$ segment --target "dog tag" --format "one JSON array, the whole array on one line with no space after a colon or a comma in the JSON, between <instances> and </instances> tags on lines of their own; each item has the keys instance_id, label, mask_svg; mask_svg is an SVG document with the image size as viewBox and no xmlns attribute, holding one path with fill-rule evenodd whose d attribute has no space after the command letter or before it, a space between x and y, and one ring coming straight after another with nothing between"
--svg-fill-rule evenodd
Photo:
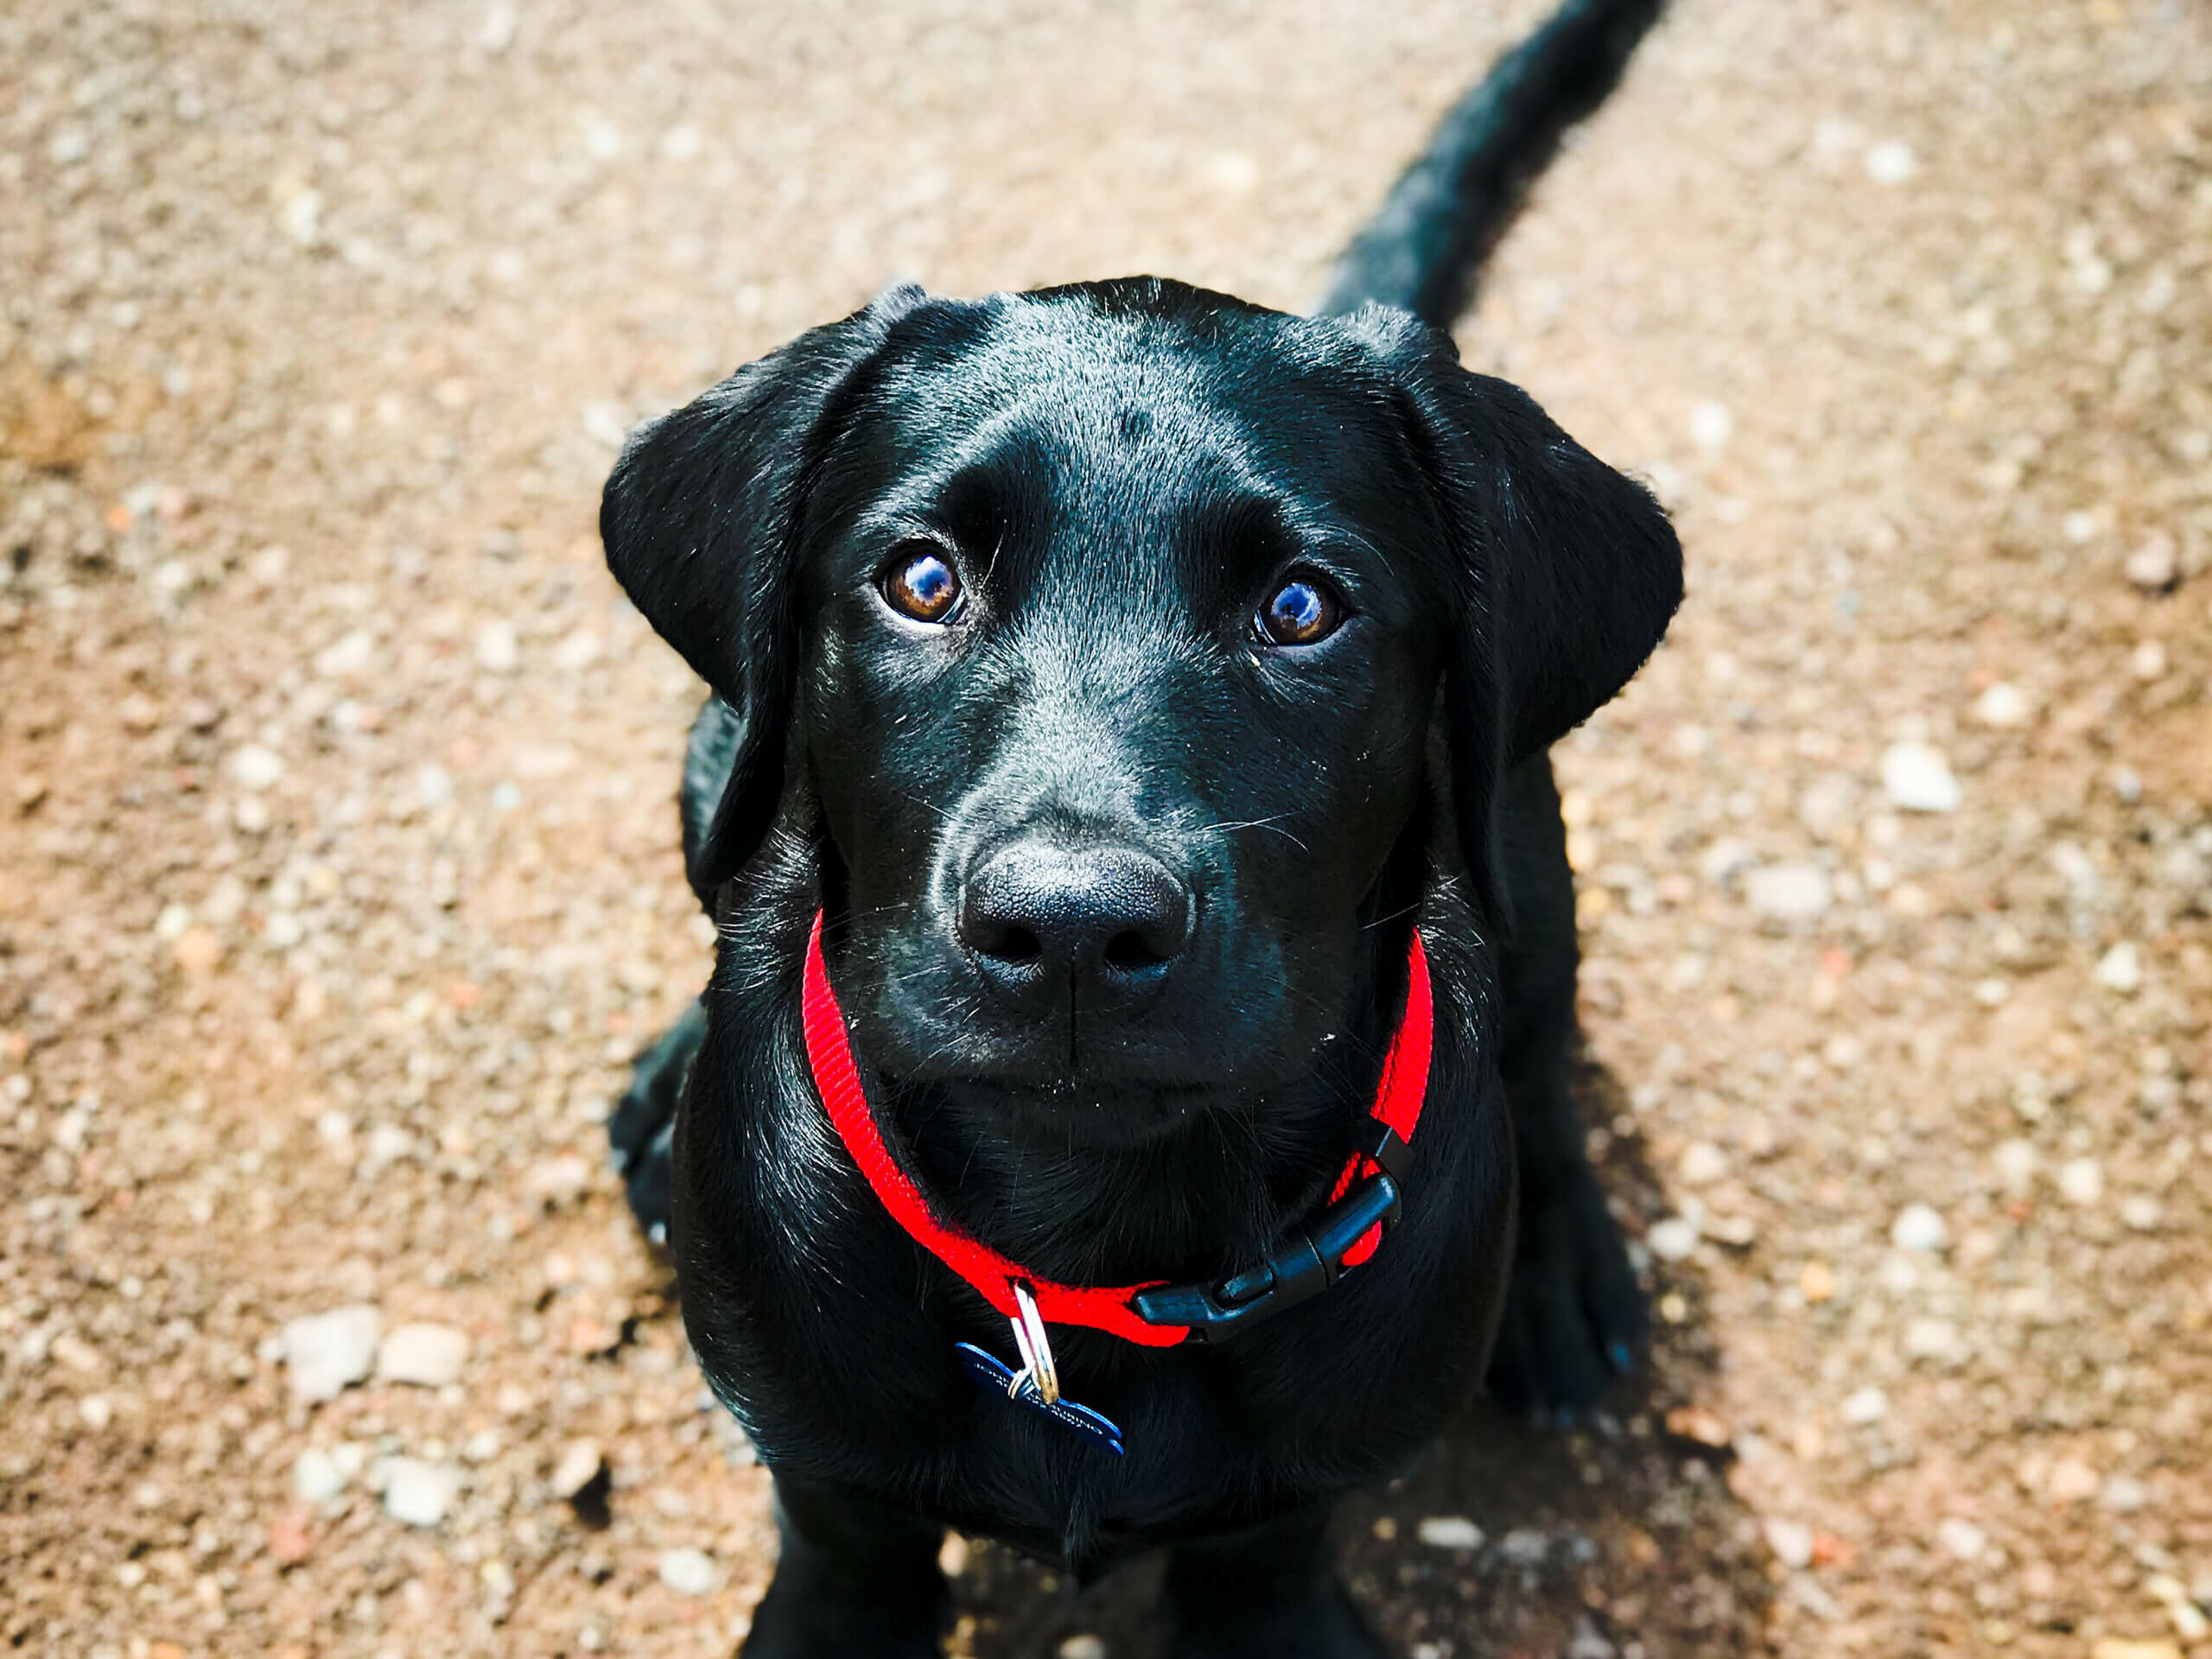
<instances>
[{"instance_id":1,"label":"dog tag","mask_svg":"<svg viewBox=\"0 0 2212 1659\"><path fill-rule=\"evenodd\" d=\"M1119 1427L1103 1414L1063 1397L1047 1401L1029 1372L1017 1373L992 1355L972 1344L963 1342L954 1344L963 1370L985 1390L1039 1412L1099 1447L1117 1456L1125 1454Z\"/></svg>"}]
</instances>

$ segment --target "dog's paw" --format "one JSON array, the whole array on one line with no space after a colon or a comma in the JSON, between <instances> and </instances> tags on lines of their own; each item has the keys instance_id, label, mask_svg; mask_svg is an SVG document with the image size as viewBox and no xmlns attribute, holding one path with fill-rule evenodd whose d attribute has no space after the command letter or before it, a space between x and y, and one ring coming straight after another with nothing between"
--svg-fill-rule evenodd
<instances>
[{"instance_id":1,"label":"dog's paw","mask_svg":"<svg viewBox=\"0 0 2212 1659\"><path fill-rule=\"evenodd\" d=\"M1165 1620L1165 1650L1179 1659L1389 1659L1389 1651L1375 1636L1339 1580L1332 1572L1303 1595L1263 1610L1249 1622L1212 1624L1180 1620L1170 1611Z\"/></svg>"},{"instance_id":2,"label":"dog's paw","mask_svg":"<svg viewBox=\"0 0 2212 1659\"><path fill-rule=\"evenodd\" d=\"M670 1214L671 1156L676 1112L695 1057L706 1034L704 1004L695 1001L680 1020L634 1059L631 1085L617 1103L608 1121L610 1152L617 1173L623 1178L631 1207L641 1227L655 1244L665 1243Z\"/></svg>"},{"instance_id":3,"label":"dog's paw","mask_svg":"<svg viewBox=\"0 0 2212 1659\"><path fill-rule=\"evenodd\" d=\"M1593 1174L1585 1166L1538 1190L1524 1183L1518 1250L1487 1383L1493 1397L1508 1410L1531 1415L1539 1423L1564 1425L1595 1402L1612 1378L1630 1370L1646 1333L1646 1303L1628 1259L1625 1244Z\"/></svg>"}]
</instances>

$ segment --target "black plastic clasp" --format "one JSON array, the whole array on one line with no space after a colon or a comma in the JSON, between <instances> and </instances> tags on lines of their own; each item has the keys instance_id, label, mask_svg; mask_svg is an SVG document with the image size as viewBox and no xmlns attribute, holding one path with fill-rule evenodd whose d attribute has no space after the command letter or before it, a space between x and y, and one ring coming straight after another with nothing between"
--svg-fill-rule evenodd
<instances>
[{"instance_id":1,"label":"black plastic clasp","mask_svg":"<svg viewBox=\"0 0 2212 1659\"><path fill-rule=\"evenodd\" d=\"M1388 1231L1400 1218L1406 1144L1385 1126L1367 1154L1381 1168L1360 1182L1310 1225L1294 1230L1260 1267L1212 1285L1192 1284L1155 1287L1138 1293L1130 1302L1135 1312L1150 1324L1187 1326L1189 1343L1217 1343L1322 1293L1341 1277L1344 1255L1372 1229L1379 1225Z\"/></svg>"}]
</instances>

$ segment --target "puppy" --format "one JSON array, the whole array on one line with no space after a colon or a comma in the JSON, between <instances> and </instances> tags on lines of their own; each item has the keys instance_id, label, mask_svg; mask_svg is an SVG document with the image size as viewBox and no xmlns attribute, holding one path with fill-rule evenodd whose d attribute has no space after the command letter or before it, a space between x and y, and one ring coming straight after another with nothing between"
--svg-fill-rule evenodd
<instances>
[{"instance_id":1,"label":"puppy","mask_svg":"<svg viewBox=\"0 0 2212 1659\"><path fill-rule=\"evenodd\" d=\"M947 1602L936 1559L943 1527L998 1537L1086 1576L1166 1545L1166 1622L1178 1654L1351 1656L1380 1652L1331 1570L1323 1535L1336 1496L1399 1470L1482 1378L1511 1408L1570 1412L1631 1363L1643 1314L1622 1243L1586 1162L1567 1079L1577 963L1573 889L1548 747L1617 692L1657 644L1681 594L1678 543L1652 498L1572 441L1522 391L1461 369L1442 324L1560 132L1605 94L1655 5L1573 0L1456 109L1306 318L1147 276L956 302L905 287L763 359L632 436L606 487L601 530L614 575L714 692L695 727L682 797L687 871L721 931L718 965L702 1004L644 1058L613 1132L641 1218L666 1227L701 1366L774 1471L783 1554L745 1649L751 1656L933 1654Z\"/></svg>"}]
</instances>

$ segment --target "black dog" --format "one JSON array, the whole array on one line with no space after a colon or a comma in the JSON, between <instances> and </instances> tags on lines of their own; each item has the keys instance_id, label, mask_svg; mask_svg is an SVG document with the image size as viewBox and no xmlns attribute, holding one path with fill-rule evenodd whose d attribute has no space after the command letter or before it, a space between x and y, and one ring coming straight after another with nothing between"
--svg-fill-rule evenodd
<instances>
[{"instance_id":1,"label":"black dog","mask_svg":"<svg viewBox=\"0 0 2212 1659\"><path fill-rule=\"evenodd\" d=\"M1162 1544L1174 1650L1188 1654L1376 1654L1327 1562L1322 1535L1332 1499L1402 1465L1482 1377L1511 1407L1551 1412L1589 1402L1641 1339L1643 1306L1567 1092L1577 963L1573 889L1547 747L1622 687L1659 640L1681 592L1679 547L1653 499L1581 449L1518 390L1462 371L1442 333L1527 178L1613 80L1656 3L1574 0L1460 105L1345 263L1323 315L1301 319L1151 277L953 302L903 288L766 358L632 437L607 486L601 530L616 576L715 692L695 728L682 800L688 872L721 929L720 963L702 1006L647 1056L613 1127L642 1218L668 1222L687 1325L704 1371L774 1468L785 1548L746 1649L753 1655L933 1653L946 1599L935 1557L944 1525L1007 1540L1087 1574Z\"/></svg>"}]
</instances>

